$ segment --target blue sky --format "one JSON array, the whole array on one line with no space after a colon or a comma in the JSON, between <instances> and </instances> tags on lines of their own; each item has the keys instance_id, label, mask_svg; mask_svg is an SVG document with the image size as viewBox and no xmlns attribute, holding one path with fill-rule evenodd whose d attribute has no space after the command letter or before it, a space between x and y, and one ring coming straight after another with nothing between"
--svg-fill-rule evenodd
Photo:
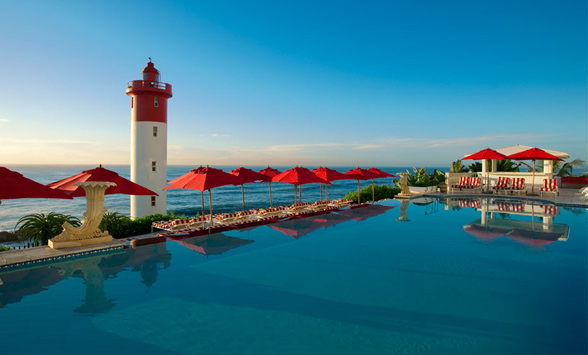
<instances>
[{"instance_id":1,"label":"blue sky","mask_svg":"<svg viewBox=\"0 0 588 355\"><path fill-rule=\"evenodd\" d=\"M0 88L0 164L128 164L130 160L130 98L125 95L126 82L140 79L140 71L151 56L164 81L174 86L168 112L168 164L259 165L445 166L465 155L488 147L495 148L520 144L567 152L574 158L587 159L587 1L318 1L31 1L2 1L0 15L2 84Z\"/></svg>"}]
</instances>

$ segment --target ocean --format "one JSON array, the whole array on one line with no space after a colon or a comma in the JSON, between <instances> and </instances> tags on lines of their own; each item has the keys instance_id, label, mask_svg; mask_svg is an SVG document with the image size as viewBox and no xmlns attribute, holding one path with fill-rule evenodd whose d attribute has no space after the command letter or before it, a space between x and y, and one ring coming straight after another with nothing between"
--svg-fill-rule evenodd
<instances>
[{"instance_id":1,"label":"ocean","mask_svg":"<svg viewBox=\"0 0 588 355\"><path fill-rule=\"evenodd\" d=\"M28 214L53 212L73 215L81 219L86 209L86 203L85 198L79 197L72 200L50 199L30 199L2 200L0 207L0 231L12 231L20 218ZM89 165L66 165L62 166L54 165L8 165L7 168L14 170L33 180L43 184L48 184L96 167ZM173 189L175 190L168 190L167 199L167 206L168 214L173 213L179 216L194 216L201 212L201 191ZM228 186L212 189L212 201L213 213L229 213L242 210L241 186ZM266 208L270 205L268 183L252 183L244 185L246 208ZM273 206L294 204L294 188L291 184L279 183L271 183ZM128 216L130 212L130 197L126 195L106 195L105 200L105 208L111 212L118 212ZM357 180L342 180L334 182L328 189L329 200L342 198L351 191L357 191ZM321 199L321 187L317 184L302 185L302 202L313 202ZM168 181L186 173L196 167L188 166L168 166L167 175ZM103 166L126 178L130 178L130 166L119 165ZM412 172L412 167L377 167L391 174L408 171ZM375 179L375 184L384 185L392 184L392 178ZM329 166L340 172L345 172L355 167ZM239 166L213 166L228 172ZM432 167L427 167L427 171L431 172L435 169L448 172L448 168ZM266 166L245 166L256 171L262 170ZM205 193L205 210L209 211L208 193ZM281 171L291 168L291 166L271 166ZM371 181L360 181L361 188L371 185ZM305 166L312 170L317 166ZM324 186L322 198L325 198Z\"/></svg>"}]
</instances>

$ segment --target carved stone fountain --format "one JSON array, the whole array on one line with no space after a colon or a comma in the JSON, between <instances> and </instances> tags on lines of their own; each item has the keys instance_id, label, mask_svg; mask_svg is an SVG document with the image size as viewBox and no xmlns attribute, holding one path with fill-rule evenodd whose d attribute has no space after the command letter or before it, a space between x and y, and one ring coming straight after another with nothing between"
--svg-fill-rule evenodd
<instances>
[{"instance_id":1,"label":"carved stone fountain","mask_svg":"<svg viewBox=\"0 0 588 355\"><path fill-rule=\"evenodd\" d=\"M74 227L66 221L63 225L63 229L62 233L49 240L49 247L55 249L76 247L97 244L102 244L110 242L113 238L109 235L108 231L101 231L98 227L103 217L107 210L104 207L104 198L106 189L117 185L112 182L85 181L73 184L82 187L86 193L87 208L84 214L84 222L78 227Z\"/></svg>"}]
</instances>

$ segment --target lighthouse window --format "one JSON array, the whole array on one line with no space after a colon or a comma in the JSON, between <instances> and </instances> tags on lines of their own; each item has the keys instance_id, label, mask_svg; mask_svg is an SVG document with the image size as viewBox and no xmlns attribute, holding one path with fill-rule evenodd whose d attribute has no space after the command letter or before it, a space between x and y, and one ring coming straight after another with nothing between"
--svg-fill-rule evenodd
<instances>
[{"instance_id":1,"label":"lighthouse window","mask_svg":"<svg viewBox=\"0 0 588 355\"><path fill-rule=\"evenodd\" d=\"M152 171L154 172L156 171L156 167L157 165L156 161L152 161Z\"/></svg>"},{"instance_id":2,"label":"lighthouse window","mask_svg":"<svg viewBox=\"0 0 588 355\"><path fill-rule=\"evenodd\" d=\"M155 126L153 128L153 137L157 137L158 128L159 127Z\"/></svg>"},{"instance_id":3,"label":"lighthouse window","mask_svg":"<svg viewBox=\"0 0 588 355\"><path fill-rule=\"evenodd\" d=\"M134 99L135 98L131 97L131 108L135 107L134 106Z\"/></svg>"},{"instance_id":4,"label":"lighthouse window","mask_svg":"<svg viewBox=\"0 0 588 355\"><path fill-rule=\"evenodd\" d=\"M154 97L154 107L158 107L159 106L159 102L158 97Z\"/></svg>"},{"instance_id":5,"label":"lighthouse window","mask_svg":"<svg viewBox=\"0 0 588 355\"><path fill-rule=\"evenodd\" d=\"M151 196L151 206L155 207L156 205L156 196Z\"/></svg>"}]
</instances>

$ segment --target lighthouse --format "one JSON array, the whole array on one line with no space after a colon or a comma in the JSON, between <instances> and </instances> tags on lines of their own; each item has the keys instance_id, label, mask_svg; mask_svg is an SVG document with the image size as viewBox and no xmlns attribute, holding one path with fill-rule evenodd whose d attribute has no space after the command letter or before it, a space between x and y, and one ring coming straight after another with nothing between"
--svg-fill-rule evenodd
<instances>
[{"instance_id":1,"label":"lighthouse","mask_svg":"<svg viewBox=\"0 0 588 355\"><path fill-rule=\"evenodd\" d=\"M166 214L167 206L166 191L162 190L166 186L167 172L167 100L172 97L172 90L171 85L160 81L160 73L149 58L147 65L142 71L142 80L129 81L126 94L131 97L131 162L130 179L134 182L158 193L159 196L139 196L131 195L130 206L130 213L133 218L157 213Z\"/></svg>"}]
</instances>

